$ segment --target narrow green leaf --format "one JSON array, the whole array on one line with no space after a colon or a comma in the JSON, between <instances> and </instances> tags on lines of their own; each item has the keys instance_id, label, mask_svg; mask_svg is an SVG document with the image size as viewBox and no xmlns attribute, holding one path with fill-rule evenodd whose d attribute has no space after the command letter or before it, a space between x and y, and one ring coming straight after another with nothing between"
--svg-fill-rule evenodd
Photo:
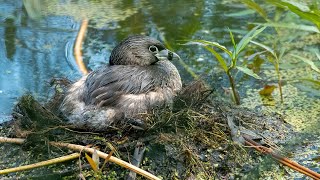
<instances>
[{"instance_id":1,"label":"narrow green leaf","mask_svg":"<svg viewBox=\"0 0 320 180\"><path fill-rule=\"evenodd\" d=\"M236 56L244 49L253 38L263 31L266 27L263 27L259 29L258 30L259 26L258 26L254 28L245 35L238 44L236 49L234 53L235 53Z\"/></svg>"},{"instance_id":2,"label":"narrow green leaf","mask_svg":"<svg viewBox=\"0 0 320 180\"><path fill-rule=\"evenodd\" d=\"M315 53L316 55L319 60L320 60L320 54L316 52Z\"/></svg>"},{"instance_id":3,"label":"narrow green leaf","mask_svg":"<svg viewBox=\"0 0 320 180\"><path fill-rule=\"evenodd\" d=\"M246 10L234 12L235 13L224 14L224 16L229 17L239 17L243 18L243 16L251 15L256 13L257 12L251 9L246 9Z\"/></svg>"},{"instance_id":4,"label":"narrow green leaf","mask_svg":"<svg viewBox=\"0 0 320 180\"><path fill-rule=\"evenodd\" d=\"M253 24L266 26L271 27L283 28L290 29L300 30L313 32L320 33L319 29L317 27L308 25L304 25L291 23L290 24L282 23L262 23L264 24L258 23L253 23Z\"/></svg>"},{"instance_id":5,"label":"narrow green leaf","mask_svg":"<svg viewBox=\"0 0 320 180\"><path fill-rule=\"evenodd\" d=\"M230 37L232 41L232 43L234 47L235 50L236 46L236 45L232 31L228 28L230 35Z\"/></svg>"},{"instance_id":6,"label":"narrow green leaf","mask_svg":"<svg viewBox=\"0 0 320 180\"><path fill-rule=\"evenodd\" d=\"M319 18L320 20L320 14L316 13L318 11L311 11L309 7L305 5L295 2L285 1L287 2L276 0L267 0L267 2L268 2L282 8L289 8L290 11L296 14L302 18L307 20L313 23L320 29L320 23Z\"/></svg>"},{"instance_id":7,"label":"narrow green leaf","mask_svg":"<svg viewBox=\"0 0 320 180\"><path fill-rule=\"evenodd\" d=\"M208 45L216 47L222 50L227 53L230 57L232 56L232 52L228 50L225 46L221 45L220 44L216 42L212 42L204 40L193 40L183 45L195 45L208 46Z\"/></svg>"},{"instance_id":8,"label":"narrow green leaf","mask_svg":"<svg viewBox=\"0 0 320 180\"><path fill-rule=\"evenodd\" d=\"M305 79L298 79L302 81L307 81L312 83L318 86L320 86L320 81L316 81L318 80L303 78Z\"/></svg>"},{"instance_id":9,"label":"narrow green leaf","mask_svg":"<svg viewBox=\"0 0 320 180\"><path fill-rule=\"evenodd\" d=\"M320 73L320 69L314 64L314 62L304 57L293 54L290 54L290 55L299 59L310 65L311 68L317 72Z\"/></svg>"},{"instance_id":10,"label":"narrow green leaf","mask_svg":"<svg viewBox=\"0 0 320 180\"><path fill-rule=\"evenodd\" d=\"M244 67L236 66L236 68L244 73L257 79L263 79L255 73L250 69L249 69L246 67Z\"/></svg>"},{"instance_id":11,"label":"narrow green leaf","mask_svg":"<svg viewBox=\"0 0 320 180\"><path fill-rule=\"evenodd\" d=\"M284 47L281 47L280 49L280 53L278 58L279 60L280 61L284 55L286 50Z\"/></svg>"},{"instance_id":12,"label":"narrow green leaf","mask_svg":"<svg viewBox=\"0 0 320 180\"><path fill-rule=\"evenodd\" d=\"M251 0L242 0L243 4L244 3L250 8L254 10L261 16L266 20L268 20L267 14L261 6L258 6L260 5Z\"/></svg>"},{"instance_id":13,"label":"narrow green leaf","mask_svg":"<svg viewBox=\"0 0 320 180\"><path fill-rule=\"evenodd\" d=\"M276 56L276 55L273 49L272 48L265 45L261 43L254 41L249 41L252 43L259 46L260 47L264 49L270 53L274 56Z\"/></svg>"},{"instance_id":14,"label":"narrow green leaf","mask_svg":"<svg viewBox=\"0 0 320 180\"><path fill-rule=\"evenodd\" d=\"M213 54L216 58L219 63L219 64L226 73L228 70L228 69L227 65L225 61L219 53L218 53L213 49L211 47L205 46L205 48Z\"/></svg>"}]
</instances>

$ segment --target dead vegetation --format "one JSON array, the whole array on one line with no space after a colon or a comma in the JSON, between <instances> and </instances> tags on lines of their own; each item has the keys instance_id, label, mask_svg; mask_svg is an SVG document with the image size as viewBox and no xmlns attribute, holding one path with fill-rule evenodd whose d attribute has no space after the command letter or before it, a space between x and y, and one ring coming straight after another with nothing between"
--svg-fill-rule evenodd
<instances>
[{"instance_id":1,"label":"dead vegetation","mask_svg":"<svg viewBox=\"0 0 320 180\"><path fill-rule=\"evenodd\" d=\"M227 116L231 118L242 133L248 134L252 137L256 136L279 143L283 141L292 133L289 127L281 121L281 116L271 117L233 106L214 96L200 80L184 88L180 96L175 101L172 107L157 109L152 113L143 115L147 128L143 130L137 130L128 126L112 128L105 132L87 132L75 129L65 123L59 116L57 109L62 96L62 81L55 82L56 94L51 101L43 105L38 102L30 95L22 96L15 108L13 121L2 125L0 135L10 137L22 137L27 138L21 151L20 145L0 144L1 151L6 152L1 158L0 168L3 169L39 161L45 159L62 156L70 151L49 145L49 141L65 142L95 147L101 151L110 152L110 144L116 148L115 156L128 162L132 161L132 154L137 142L142 143L146 146L146 152L141 164L141 168L163 179L196 179L233 178L240 177L244 166L250 164L252 167L257 160L252 159L252 153L241 145L235 142L227 121ZM59 164L26 172L10 174L6 177L44 177L51 176L68 178L72 179L79 176L79 165L74 161L66 164ZM130 172L110 162L98 173L93 171L82 155L81 162L81 177L93 177L103 179L123 179ZM264 142L278 149L275 145L269 142ZM12 152L18 153L13 156ZM136 177L140 179L141 175Z\"/></svg>"}]
</instances>

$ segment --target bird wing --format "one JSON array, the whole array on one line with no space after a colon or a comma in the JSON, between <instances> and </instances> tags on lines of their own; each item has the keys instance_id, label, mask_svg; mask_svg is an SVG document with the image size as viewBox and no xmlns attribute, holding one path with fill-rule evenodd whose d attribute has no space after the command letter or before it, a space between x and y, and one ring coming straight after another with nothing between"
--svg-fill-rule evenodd
<instances>
[{"instance_id":1,"label":"bird wing","mask_svg":"<svg viewBox=\"0 0 320 180\"><path fill-rule=\"evenodd\" d=\"M151 91L155 89L155 85L153 80L144 67L139 66L119 65L112 66L107 66L99 70L95 71L89 74L86 80L86 84L87 90L85 98L85 103L94 105L103 106L107 105L112 106L116 104L120 96L124 94L138 94L145 93Z\"/></svg>"}]
</instances>

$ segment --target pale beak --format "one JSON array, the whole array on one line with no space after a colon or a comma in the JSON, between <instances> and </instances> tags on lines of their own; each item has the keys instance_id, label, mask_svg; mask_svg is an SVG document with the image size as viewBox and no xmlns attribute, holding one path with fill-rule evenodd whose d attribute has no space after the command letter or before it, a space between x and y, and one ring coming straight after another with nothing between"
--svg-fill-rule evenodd
<instances>
[{"instance_id":1,"label":"pale beak","mask_svg":"<svg viewBox=\"0 0 320 180\"><path fill-rule=\"evenodd\" d=\"M162 50L155 54L156 57L160 60L175 60L182 59L177 54L166 49L165 49L163 50Z\"/></svg>"}]
</instances>

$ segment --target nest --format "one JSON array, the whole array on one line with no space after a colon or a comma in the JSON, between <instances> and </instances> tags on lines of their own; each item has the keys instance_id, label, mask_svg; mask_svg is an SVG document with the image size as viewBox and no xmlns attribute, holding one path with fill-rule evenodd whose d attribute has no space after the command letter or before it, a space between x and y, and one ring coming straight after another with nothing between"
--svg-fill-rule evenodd
<instances>
[{"instance_id":1,"label":"nest","mask_svg":"<svg viewBox=\"0 0 320 180\"><path fill-rule=\"evenodd\" d=\"M48 103L40 104L30 95L22 96L14 110L12 121L1 126L1 136L22 137L27 139L22 149L18 146L1 144L0 148L5 152L10 148L13 150L1 158L0 168L3 169L20 164L35 162L42 160L63 155L68 151L47 145L49 141L57 141L85 145L90 144L106 152L110 150L107 144L111 143L117 149L116 154L119 158L130 162L132 153L137 143L143 143L148 148L140 167L164 179L195 179L232 178L241 177L245 165L257 162L252 158L252 152L232 140L233 138L227 120L227 116L232 117L236 125L261 136L267 139L277 139L279 144L292 130L278 117L271 117L256 113L243 108L236 107L220 99L200 81L194 82L184 88L181 93L175 100L172 107L157 109L152 113L144 115L143 118L148 127L144 130L139 130L126 126L113 128L105 132L98 133L75 129L71 126L66 124L59 114L58 108L63 96L62 80L55 84L56 94ZM47 177L51 175L55 177L76 178L79 173L79 166L74 162L66 165L56 165L27 172L13 174L17 177ZM110 163L98 176L103 179L121 179L127 176L128 171L114 164ZM98 175L93 172L89 166L84 166L82 172L87 177L95 177ZM20 153L17 158L13 153Z\"/></svg>"}]
</instances>

